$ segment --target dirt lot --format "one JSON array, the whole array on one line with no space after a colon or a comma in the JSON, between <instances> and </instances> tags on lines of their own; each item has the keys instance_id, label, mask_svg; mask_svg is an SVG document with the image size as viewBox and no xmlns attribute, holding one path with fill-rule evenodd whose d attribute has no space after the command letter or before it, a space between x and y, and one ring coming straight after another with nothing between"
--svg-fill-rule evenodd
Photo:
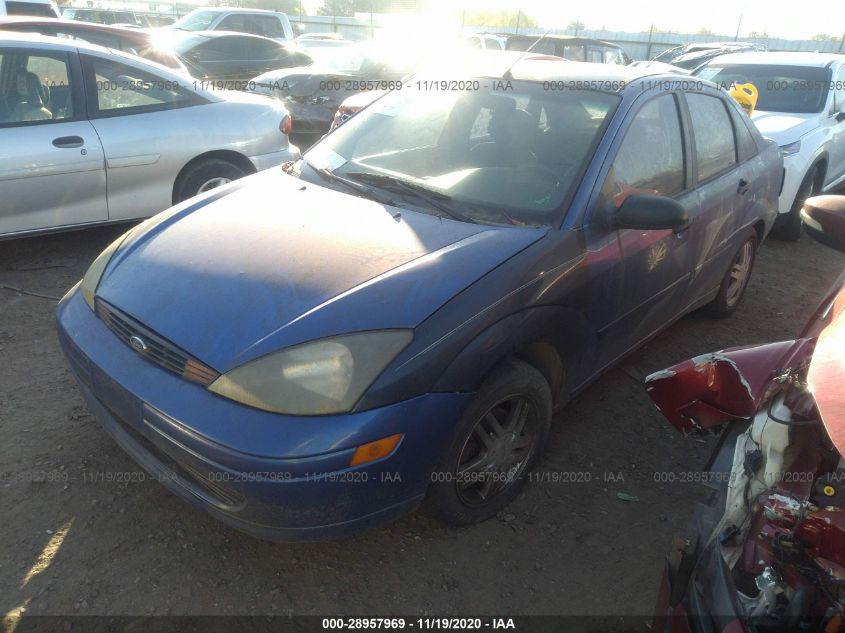
<instances>
[{"instance_id":1,"label":"dirt lot","mask_svg":"<svg viewBox=\"0 0 845 633\"><path fill-rule=\"evenodd\" d=\"M659 416L640 382L647 373L691 356L728 346L777 340L793 336L843 266L845 258L805 238L797 245L771 241L762 249L745 301L734 318L716 322L692 314L596 383L559 416L541 470L589 472L589 483L534 483L505 516L470 529L449 530L421 512L387 528L338 542L302 544L261 543L219 524L150 481L124 485L86 482L83 473L136 470L135 466L97 426L84 407L54 336L53 301L0 289L0 449L0 607L1 613L119 615L178 614L591 614L636 616L645 628L654 602L659 572L672 536L683 528L695 502L706 494L698 484L655 484L655 473L697 471L705 462L712 439L682 438ZM79 279L92 258L124 228L116 227L0 244L0 283L58 297ZM637 496L638 502L618 499L617 491Z\"/></svg>"}]
</instances>

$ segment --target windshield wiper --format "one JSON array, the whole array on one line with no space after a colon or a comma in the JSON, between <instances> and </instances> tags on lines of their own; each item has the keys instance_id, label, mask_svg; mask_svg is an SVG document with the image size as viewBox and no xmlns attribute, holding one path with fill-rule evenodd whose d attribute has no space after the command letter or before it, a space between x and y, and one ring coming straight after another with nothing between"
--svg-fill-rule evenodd
<instances>
[{"instance_id":1,"label":"windshield wiper","mask_svg":"<svg viewBox=\"0 0 845 633\"><path fill-rule=\"evenodd\" d=\"M385 174L380 174L368 172L349 172L345 174L348 178L371 183L383 188L398 190L402 193L408 194L423 201L428 205L448 216L459 221L471 223L477 223L477 221L456 210L452 205L453 199L450 195L430 189L422 185Z\"/></svg>"},{"instance_id":2,"label":"windshield wiper","mask_svg":"<svg viewBox=\"0 0 845 633\"><path fill-rule=\"evenodd\" d=\"M303 162L324 180L339 183L379 203L394 206L398 206L396 202L392 198L383 196L378 193L372 188L358 182L340 176L325 168L317 168L306 161Z\"/></svg>"}]
</instances>

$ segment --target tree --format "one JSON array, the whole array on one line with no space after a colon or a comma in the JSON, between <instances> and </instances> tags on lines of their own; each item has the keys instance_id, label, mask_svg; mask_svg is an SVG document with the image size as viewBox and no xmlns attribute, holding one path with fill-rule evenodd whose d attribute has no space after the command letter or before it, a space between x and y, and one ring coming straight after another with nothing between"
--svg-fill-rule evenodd
<instances>
[{"instance_id":1,"label":"tree","mask_svg":"<svg viewBox=\"0 0 845 633\"><path fill-rule=\"evenodd\" d=\"M467 12L464 18L464 24L468 26L481 26L493 28L506 27L516 27L518 22L520 28L534 28L538 26L537 21L529 15L523 12L508 10L502 10L498 11L487 11Z\"/></svg>"},{"instance_id":2,"label":"tree","mask_svg":"<svg viewBox=\"0 0 845 633\"><path fill-rule=\"evenodd\" d=\"M698 35L714 36L714 33L712 30L702 27L697 32Z\"/></svg>"},{"instance_id":3,"label":"tree","mask_svg":"<svg viewBox=\"0 0 845 633\"><path fill-rule=\"evenodd\" d=\"M833 36L826 34L817 34L810 38L814 41L838 41L840 37Z\"/></svg>"},{"instance_id":4,"label":"tree","mask_svg":"<svg viewBox=\"0 0 845 633\"><path fill-rule=\"evenodd\" d=\"M752 31L748 33L748 38L753 39L767 39L771 36L766 32Z\"/></svg>"},{"instance_id":5,"label":"tree","mask_svg":"<svg viewBox=\"0 0 845 633\"><path fill-rule=\"evenodd\" d=\"M578 33L582 31L586 28L584 23L576 20L569 22L566 28L568 30Z\"/></svg>"}]
</instances>

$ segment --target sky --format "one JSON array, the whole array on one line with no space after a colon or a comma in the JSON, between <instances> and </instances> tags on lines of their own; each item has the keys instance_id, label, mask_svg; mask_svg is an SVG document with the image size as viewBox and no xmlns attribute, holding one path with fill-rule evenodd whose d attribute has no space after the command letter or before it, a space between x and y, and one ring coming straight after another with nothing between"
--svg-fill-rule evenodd
<instances>
[{"instance_id":1,"label":"sky","mask_svg":"<svg viewBox=\"0 0 845 633\"><path fill-rule=\"evenodd\" d=\"M651 24L660 29L678 32L695 33L704 27L717 34L734 35L741 15L740 37L752 31L765 32L770 36L788 39L809 39L814 35L822 33L841 37L845 29L845 3L838 0L805 2L761 0L712 0L692 2L681 0L605 0L589 2L568 2L560 0L426 0L433 11L455 9L463 5L468 11L478 10L490 11L521 8L536 19L543 28L565 28L568 23L576 19L585 24L588 29L606 29L634 32L648 30Z\"/></svg>"}]
</instances>

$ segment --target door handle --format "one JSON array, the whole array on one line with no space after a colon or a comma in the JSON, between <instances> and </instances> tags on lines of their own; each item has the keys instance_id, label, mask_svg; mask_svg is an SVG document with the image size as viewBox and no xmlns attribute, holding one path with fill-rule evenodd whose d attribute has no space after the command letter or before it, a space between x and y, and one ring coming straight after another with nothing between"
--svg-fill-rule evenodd
<instances>
[{"instance_id":1,"label":"door handle","mask_svg":"<svg viewBox=\"0 0 845 633\"><path fill-rule=\"evenodd\" d=\"M740 179L739 184L738 182L737 192L740 194L744 194L749 190L749 186L750 186L748 181L744 179Z\"/></svg>"},{"instance_id":2,"label":"door handle","mask_svg":"<svg viewBox=\"0 0 845 633\"><path fill-rule=\"evenodd\" d=\"M77 148L82 147L84 143L84 139L79 136L66 136L64 137L60 137L53 140L52 143L55 147L60 148Z\"/></svg>"}]
</instances>

